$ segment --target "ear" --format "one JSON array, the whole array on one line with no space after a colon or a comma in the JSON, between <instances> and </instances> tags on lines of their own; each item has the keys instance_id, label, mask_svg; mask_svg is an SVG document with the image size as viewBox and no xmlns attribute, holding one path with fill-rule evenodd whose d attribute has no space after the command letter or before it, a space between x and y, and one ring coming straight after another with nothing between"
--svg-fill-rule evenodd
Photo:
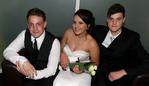
<instances>
[{"instance_id":1,"label":"ear","mask_svg":"<svg viewBox=\"0 0 149 86\"><path fill-rule=\"evenodd\" d=\"M90 24L88 24L87 27L88 27L87 30L90 28Z\"/></svg>"},{"instance_id":2,"label":"ear","mask_svg":"<svg viewBox=\"0 0 149 86\"><path fill-rule=\"evenodd\" d=\"M45 21L44 24L44 28L48 27L47 26L47 21Z\"/></svg>"},{"instance_id":3,"label":"ear","mask_svg":"<svg viewBox=\"0 0 149 86\"><path fill-rule=\"evenodd\" d=\"M107 16L106 21L107 23L109 21L110 17L111 16Z\"/></svg>"},{"instance_id":4,"label":"ear","mask_svg":"<svg viewBox=\"0 0 149 86\"><path fill-rule=\"evenodd\" d=\"M123 18L123 23L125 23L125 21L126 17Z\"/></svg>"},{"instance_id":5,"label":"ear","mask_svg":"<svg viewBox=\"0 0 149 86\"><path fill-rule=\"evenodd\" d=\"M108 18L107 17L106 22L108 22Z\"/></svg>"},{"instance_id":6,"label":"ear","mask_svg":"<svg viewBox=\"0 0 149 86\"><path fill-rule=\"evenodd\" d=\"M29 30L29 24L27 22L27 27Z\"/></svg>"}]
</instances>

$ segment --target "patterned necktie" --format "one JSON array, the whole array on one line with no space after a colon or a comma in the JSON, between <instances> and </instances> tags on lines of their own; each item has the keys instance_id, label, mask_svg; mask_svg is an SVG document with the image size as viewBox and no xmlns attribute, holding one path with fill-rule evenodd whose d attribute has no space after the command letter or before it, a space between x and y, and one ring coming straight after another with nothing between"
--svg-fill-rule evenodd
<instances>
[{"instance_id":1,"label":"patterned necktie","mask_svg":"<svg viewBox=\"0 0 149 86\"><path fill-rule=\"evenodd\" d=\"M110 37L111 43L114 39L114 37Z\"/></svg>"}]
</instances>

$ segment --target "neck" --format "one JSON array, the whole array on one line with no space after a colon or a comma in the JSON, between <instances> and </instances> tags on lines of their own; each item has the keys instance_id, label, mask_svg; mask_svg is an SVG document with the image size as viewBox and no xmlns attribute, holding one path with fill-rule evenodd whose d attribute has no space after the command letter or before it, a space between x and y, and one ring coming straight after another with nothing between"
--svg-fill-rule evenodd
<instances>
[{"instance_id":1,"label":"neck","mask_svg":"<svg viewBox=\"0 0 149 86\"><path fill-rule=\"evenodd\" d=\"M122 32L122 29L120 29L116 31L111 31L112 36L115 36Z\"/></svg>"},{"instance_id":2,"label":"neck","mask_svg":"<svg viewBox=\"0 0 149 86\"><path fill-rule=\"evenodd\" d=\"M86 40L87 38L87 33L79 35L76 35L76 39L79 40Z\"/></svg>"}]
</instances>

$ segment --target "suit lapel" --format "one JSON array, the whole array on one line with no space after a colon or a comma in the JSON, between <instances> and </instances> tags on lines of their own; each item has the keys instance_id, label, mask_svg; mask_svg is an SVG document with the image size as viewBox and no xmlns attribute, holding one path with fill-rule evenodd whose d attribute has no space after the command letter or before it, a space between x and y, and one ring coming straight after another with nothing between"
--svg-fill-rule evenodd
<instances>
[{"instance_id":1,"label":"suit lapel","mask_svg":"<svg viewBox=\"0 0 149 86\"><path fill-rule=\"evenodd\" d=\"M108 48L112 48L113 49L118 48L119 49L122 44L123 46L125 39L125 34L123 30L123 28L121 34L117 37L115 39L109 46Z\"/></svg>"}]
</instances>

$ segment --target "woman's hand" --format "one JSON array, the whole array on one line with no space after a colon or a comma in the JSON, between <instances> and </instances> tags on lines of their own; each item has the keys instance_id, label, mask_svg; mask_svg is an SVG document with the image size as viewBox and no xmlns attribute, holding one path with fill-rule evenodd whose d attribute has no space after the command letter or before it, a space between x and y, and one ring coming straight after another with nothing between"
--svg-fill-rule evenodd
<instances>
[{"instance_id":1,"label":"woman's hand","mask_svg":"<svg viewBox=\"0 0 149 86\"><path fill-rule=\"evenodd\" d=\"M69 63L69 60L66 54L65 53L61 53L60 58L60 64L65 71Z\"/></svg>"},{"instance_id":2,"label":"woman's hand","mask_svg":"<svg viewBox=\"0 0 149 86\"><path fill-rule=\"evenodd\" d=\"M82 73L82 72L79 67L79 65L75 65L73 69L73 72L78 73L76 74Z\"/></svg>"}]
</instances>

